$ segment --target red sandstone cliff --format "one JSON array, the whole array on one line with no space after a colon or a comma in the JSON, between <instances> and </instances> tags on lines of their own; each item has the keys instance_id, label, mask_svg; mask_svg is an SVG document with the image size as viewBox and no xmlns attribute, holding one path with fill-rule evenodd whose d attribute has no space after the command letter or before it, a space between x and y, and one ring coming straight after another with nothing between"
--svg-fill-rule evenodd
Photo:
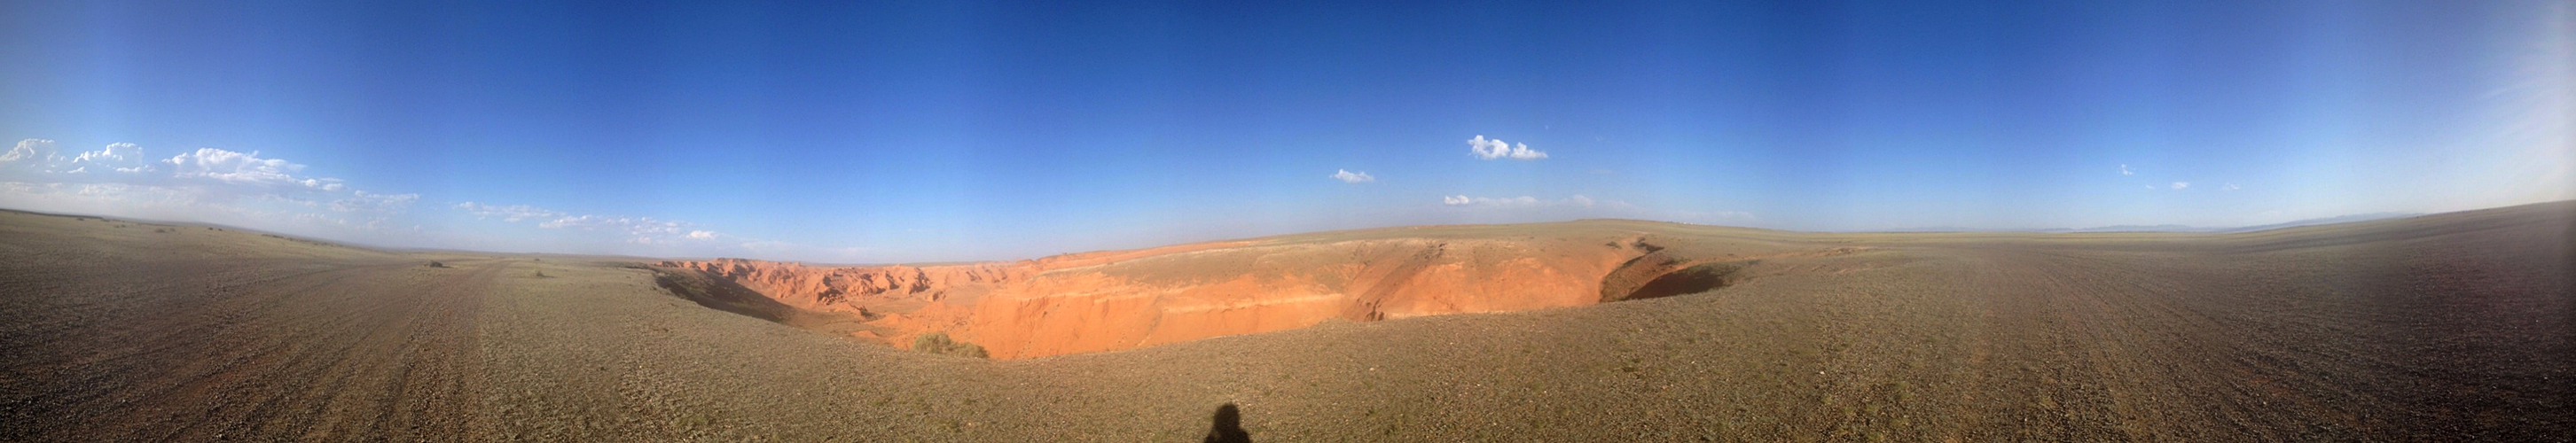
<instances>
[{"instance_id":1,"label":"red sandstone cliff","mask_svg":"<svg viewBox=\"0 0 2576 443\"><path fill-rule=\"evenodd\" d=\"M1023 278L1029 268L1005 263L988 263L942 266L813 267L801 264L735 259L719 259L711 261L665 261L662 266L697 270L730 280L794 307L815 311L860 313L871 306L900 305L909 302L949 302L971 305L973 300L1006 282Z\"/></svg>"},{"instance_id":2,"label":"red sandstone cliff","mask_svg":"<svg viewBox=\"0 0 2576 443\"><path fill-rule=\"evenodd\" d=\"M935 266L822 267L734 259L661 263L731 280L800 310L859 313L885 338L900 347L916 334L937 331L984 346L994 358L1012 359L1124 349L1210 337L1301 328L1332 318L1364 321L1456 313L1510 311L1586 305L1619 298L1664 273L1705 260L1668 253L1635 230L1595 229L1550 236L1517 236L1453 227L1424 230L1378 230L1064 255L1035 260ZM1726 250L1773 250L1777 246L1733 245Z\"/></svg>"}]
</instances>

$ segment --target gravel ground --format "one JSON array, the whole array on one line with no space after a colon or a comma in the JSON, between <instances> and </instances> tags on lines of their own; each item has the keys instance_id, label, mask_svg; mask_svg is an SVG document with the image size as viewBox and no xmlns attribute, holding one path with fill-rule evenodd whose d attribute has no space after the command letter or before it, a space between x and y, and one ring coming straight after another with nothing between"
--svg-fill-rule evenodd
<instances>
[{"instance_id":1,"label":"gravel ground","mask_svg":"<svg viewBox=\"0 0 2576 443\"><path fill-rule=\"evenodd\" d=\"M2576 433L2571 247L2576 205L2559 203L2389 221L2237 234L1766 234L1773 241L1858 252L1765 260L1741 271L1750 277L1718 291L1576 308L1325 325L1122 351L995 362L898 351L700 306L666 291L630 259L371 251L209 227L0 212L0 441L418 440L439 441L1197 441L1220 405L1235 404L1252 441L2165 441L2402 440L2564 441Z\"/></svg>"}]
</instances>

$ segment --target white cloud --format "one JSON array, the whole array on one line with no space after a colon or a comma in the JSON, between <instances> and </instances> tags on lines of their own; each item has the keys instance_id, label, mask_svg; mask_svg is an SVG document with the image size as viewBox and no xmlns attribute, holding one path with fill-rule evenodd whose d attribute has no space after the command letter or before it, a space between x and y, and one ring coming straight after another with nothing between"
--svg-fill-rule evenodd
<instances>
[{"instance_id":1,"label":"white cloud","mask_svg":"<svg viewBox=\"0 0 2576 443\"><path fill-rule=\"evenodd\" d=\"M301 177L294 175L305 166L280 159L260 158L257 153L244 153L214 148L204 148L156 161L147 156L143 149L132 143L113 143L95 151L80 152L71 157L63 157L51 140L25 139L0 158L0 179L40 182L107 182L153 186L199 186L208 191L227 191L236 195L256 195L303 188L316 191L337 192L350 190L341 179ZM168 174L162 174L163 166L168 166Z\"/></svg>"},{"instance_id":2,"label":"white cloud","mask_svg":"<svg viewBox=\"0 0 2576 443\"><path fill-rule=\"evenodd\" d=\"M539 223L537 227L549 229L617 230L636 235L657 235L662 234L677 235L686 233L687 223L675 221L659 220L649 217L616 217L592 215L562 216L553 220Z\"/></svg>"},{"instance_id":3,"label":"white cloud","mask_svg":"<svg viewBox=\"0 0 2576 443\"><path fill-rule=\"evenodd\" d=\"M213 148L201 148L194 152L178 154L162 162L174 165L174 177L185 178L205 178L231 183L261 185L290 184L301 184L304 180L293 177L292 173L301 170L304 166L282 160L259 158L256 153L245 153Z\"/></svg>"},{"instance_id":4,"label":"white cloud","mask_svg":"<svg viewBox=\"0 0 2576 443\"><path fill-rule=\"evenodd\" d=\"M714 256L738 256L747 253L766 258L856 259L873 250L854 248L823 248L728 235L686 222L653 218L578 215L523 205L454 204L455 209L479 218L497 218L510 223L533 221L540 229L593 233L560 235L556 238L492 237L470 232L426 232L418 220L403 219L424 196L413 193L380 193L356 189L340 178L304 176L307 166L286 160L213 147L155 159L133 143L114 143L94 151L65 153L50 139L25 139L0 154L0 207L47 212L213 223L378 246L472 248L509 251Z\"/></svg>"},{"instance_id":5,"label":"white cloud","mask_svg":"<svg viewBox=\"0 0 2576 443\"><path fill-rule=\"evenodd\" d=\"M54 141L41 139L23 139L5 153L0 153L0 167L12 172L27 171L47 171L61 160Z\"/></svg>"},{"instance_id":6,"label":"white cloud","mask_svg":"<svg viewBox=\"0 0 2576 443\"><path fill-rule=\"evenodd\" d=\"M464 201L454 207L482 219L496 217L510 223L531 220L543 220L534 225L539 228L561 230L603 231L619 233L627 237L623 242L635 244L667 244L679 239L711 239L719 234L711 231L693 229L694 224L681 221L656 219L651 217L629 217L594 215L577 215L525 205L497 206Z\"/></svg>"},{"instance_id":7,"label":"white cloud","mask_svg":"<svg viewBox=\"0 0 2576 443\"><path fill-rule=\"evenodd\" d=\"M546 210L524 205L498 206L481 204L473 202L465 202L454 206L480 219L494 217L502 218L506 222L516 222L532 219L548 219L562 217L568 214Z\"/></svg>"},{"instance_id":8,"label":"white cloud","mask_svg":"<svg viewBox=\"0 0 2576 443\"><path fill-rule=\"evenodd\" d=\"M1468 141L1472 154L1481 159L1490 160L1500 158L1508 158L1518 160L1532 160L1548 158L1548 154L1540 151L1530 149L1524 144L1513 145L1498 139L1488 139L1480 134Z\"/></svg>"},{"instance_id":9,"label":"white cloud","mask_svg":"<svg viewBox=\"0 0 2576 443\"><path fill-rule=\"evenodd\" d=\"M2190 186L2190 182L2181 182L2177 181L2179 182L2174 182L2170 185L2171 189L2185 189Z\"/></svg>"},{"instance_id":10,"label":"white cloud","mask_svg":"<svg viewBox=\"0 0 2576 443\"><path fill-rule=\"evenodd\" d=\"M650 216L599 216L595 214L570 214L515 202L512 206L494 206L490 203L467 202L456 204L456 209L474 215L474 219L500 219L511 224L536 219L537 229L565 229L569 232L611 232L628 245L678 245L685 240L715 240L726 235L706 229L698 229L698 225L671 219L654 219Z\"/></svg>"},{"instance_id":11,"label":"white cloud","mask_svg":"<svg viewBox=\"0 0 2576 443\"><path fill-rule=\"evenodd\" d=\"M295 182L309 188L327 191L337 191L345 189L345 185L342 184L343 180L335 178L319 178L317 179L306 179Z\"/></svg>"},{"instance_id":12,"label":"white cloud","mask_svg":"<svg viewBox=\"0 0 2576 443\"><path fill-rule=\"evenodd\" d=\"M260 158L256 152L246 153L215 148L201 148L195 151L180 154L161 161L172 166L172 178L205 180L227 184L263 188L289 186L296 186L325 191L340 191L346 189L341 180L334 178L302 178L294 175L306 166L280 159Z\"/></svg>"},{"instance_id":13,"label":"white cloud","mask_svg":"<svg viewBox=\"0 0 2576 443\"><path fill-rule=\"evenodd\" d=\"M58 190L62 184L83 184L68 194L40 196L24 192L4 203L80 204L104 215L120 215L117 211L229 208L249 208L239 213L273 215L281 220L330 221L345 225L381 224L384 216L401 213L419 197L415 194L382 194L353 190L336 178L309 178L294 175L305 166L284 160L214 148L204 148L155 161L133 143L114 143L64 158L51 140L25 139L0 157L0 181L45 185ZM331 201L330 210L340 213L364 213L373 218L362 223L324 213L302 218L288 212L318 209L321 201ZM159 216L176 220L198 220L184 213ZM65 199L67 195L87 199L78 203Z\"/></svg>"},{"instance_id":14,"label":"white cloud","mask_svg":"<svg viewBox=\"0 0 2576 443\"><path fill-rule=\"evenodd\" d=\"M1442 204L1450 206L1488 208L1524 208L1557 206L1590 207L1600 203L1590 197L1578 194L1564 199L1544 200L1529 196L1507 197L1474 197L1462 195L1446 196L1442 197ZM1625 206L1624 202L1615 202L1611 204Z\"/></svg>"},{"instance_id":15,"label":"white cloud","mask_svg":"<svg viewBox=\"0 0 2576 443\"><path fill-rule=\"evenodd\" d=\"M241 195L240 190L202 184L176 184L154 185L119 183L88 183L54 182L48 183L0 182L0 206L33 211L212 223L360 243L390 246L424 246L416 230L395 229L391 217L401 210L399 204L361 212L326 212L311 201L272 194ZM369 194L394 200L402 198Z\"/></svg>"},{"instance_id":16,"label":"white cloud","mask_svg":"<svg viewBox=\"0 0 2576 443\"><path fill-rule=\"evenodd\" d=\"M2237 185L2232 183L2228 183L2224 185L2223 190L2232 191L2242 189Z\"/></svg>"},{"instance_id":17,"label":"white cloud","mask_svg":"<svg viewBox=\"0 0 2576 443\"><path fill-rule=\"evenodd\" d=\"M149 172L155 169L144 156L139 147L130 143L116 143L110 144L98 151L83 152L72 159L69 166L73 169L65 173L117 173L132 174Z\"/></svg>"},{"instance_id":18,"label":"white cloud","mask_svg":"<svg viewBox=\"0 0 2576 443\"><path fill-rule=\"evenodd\" d=\"M544 235L546 241L569 245L572 250L581 252L681 257L747 256L773 260L810 260L847 263L881 261L886 258L868 255L880 251L867 248L830 248L787 242L766 240L718 232L691 222L644 217L575 214L525 205L495 205L467 202L454 207L480 219L498 218L509 223L533 220L536 228L558 233Z\"/></svg>"},{"instance_id":19,"label":"white cloud","mask_svg":"<svg viewBox=\"0 0 2576 443\"><path fill-rule=\"evenodd\" d=\"M1355 172L1337 169L1337 172L1330 177L1346 183L1363 183L1376 181L1373 176L1364 172Z\"/></svg>"},{"instance_id":20,"label":"white cloud","mask_svg":"<svg viewBox=\"0 0 2576 443\"><path fill-rule=\"evenodd\" d=\"M2134 175L2133 171L2129 169L2129 166L2125 164L2121 164L2119 168L2120 173L2125 176Z\"/></svg>"}]
</instances>

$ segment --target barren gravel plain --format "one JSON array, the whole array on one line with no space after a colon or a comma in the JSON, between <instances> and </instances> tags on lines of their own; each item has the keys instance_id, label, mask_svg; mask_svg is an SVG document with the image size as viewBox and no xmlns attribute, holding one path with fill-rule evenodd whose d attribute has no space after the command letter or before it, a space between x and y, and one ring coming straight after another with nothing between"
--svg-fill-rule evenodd
<instances>
[{"instance_id":1,"label":"barren gravel plain","mask_svg":"<svg viewBox=\"0 0 2576 443\"><path fill-rule=\"evenodd\" d=\"M0 441L1194 441L1209 433L1212 412L1233 403L1252 441L2566 441L2576 434L2576 203L2556 203L2245 233L1805 233L1619 221L1477 227L1486 235L1546 236L1565 229L1633 229L1677 245L1749 243L1838 253L1782 256L1749 263L1715 291L1577 307L1323 324L1125 350L991 361L905 351L705 306L658 284L647 259L373 250L216 227L12 212L0 213Z\"/></svg>"}]
</instances>

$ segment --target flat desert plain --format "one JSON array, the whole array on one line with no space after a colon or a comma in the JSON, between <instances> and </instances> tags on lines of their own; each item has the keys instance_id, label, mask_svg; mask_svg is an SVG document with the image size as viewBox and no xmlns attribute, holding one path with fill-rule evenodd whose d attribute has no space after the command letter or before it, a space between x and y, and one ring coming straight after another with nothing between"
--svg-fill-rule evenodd
<instances>
[{"instance_id":1,"label":"flat desert plain","mask_svg":"<svg viewBox=\"0 0 2576 443\"><path fill-rule=\"evenodd\" d=\"M1241 436L1268 441L2566 441L2576 434L2576 278L2576 203L2556 203L2243 233L1806 233L1614 220L1344 231L963 267L803 267L749 262L376 250L211 226L0 212L0 441L1192 441L1206 436L1224 404L1239 413ZM935 332L990 348L993 359L915 352L907 339Z\"/></svg>"}]
</instances>

